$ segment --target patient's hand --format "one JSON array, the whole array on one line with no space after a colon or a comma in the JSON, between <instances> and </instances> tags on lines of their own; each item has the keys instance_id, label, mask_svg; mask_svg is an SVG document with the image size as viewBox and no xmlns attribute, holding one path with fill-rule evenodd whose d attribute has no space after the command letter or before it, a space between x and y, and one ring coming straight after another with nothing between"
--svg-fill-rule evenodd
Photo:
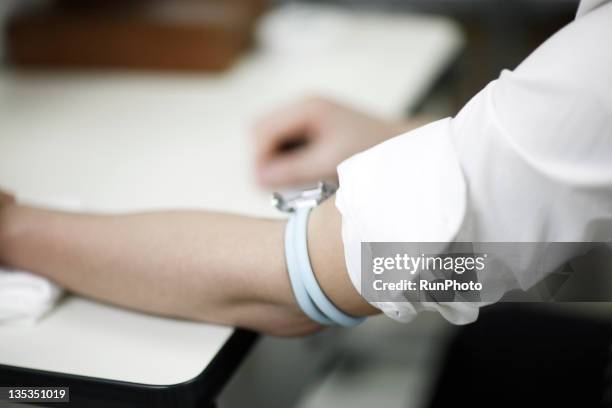
<instances>
[{"instance_id":1,"label":"patient's hand","mask_svg":"<svg viewBox=\"0 0 612 408\"><path fill-rule=\"evenodd\" d=\"M320 180L337 180L336 167L341 161L359 152L390 138L425 123L420 118L405 122L396 122L386 121L324 98L309 98L283 108L270 114L258 123L255 130L256 138L256 152L257 176L260 184L267 188L274 188L304 184Z\"/></svg>"},{"instance_id":2,"label":"patient's hand","mask_svg":"<svg viewBox=\"0 0 612 408\"><path fill-rule=\"evenodd\" d=\"M6 227L7 221L6 210L9 206L13 206L16 202L14 196L5 192L0 189L0 265L3 264L3 248L5 247L4 242L6 234Z\"/></svg>"},{"instance_id":3,"label":"patient's hand","mask_svg":"<svg viewBox=\"0 0 612 408\"><path fill-rule=\"evenodd\" d=\"M0 191L0 207L11 204L15 204L16 202L14 196L1 190Z\"/></svg>"}]
</instances>

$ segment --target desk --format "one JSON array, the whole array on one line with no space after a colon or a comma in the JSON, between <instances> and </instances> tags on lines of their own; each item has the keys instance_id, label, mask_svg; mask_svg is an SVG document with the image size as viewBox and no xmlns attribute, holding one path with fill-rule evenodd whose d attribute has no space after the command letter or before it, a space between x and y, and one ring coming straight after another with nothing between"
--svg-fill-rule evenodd
<instances>
[{"instance_id":1,"label":"desk","mask_svg":"<svg viewBox=\"0 0 612 408\"><path fill-rule=\"evenodd\" d=\"M258 46L233 69L220 75L104 72L20 73L4 69L0 74L0 185L24 196L69 197L81 200L86 210L115 212L171 208L193 208L236 212L259 216L278 216L269 206L268 197L256 188L252 175L250 129L256 117L281 104L307 94L324 94L385 116L397 115L418 101L460 48L462 39L456 26L447 20L430 17L361 14L318 7L290 6L272 11L261 23ZM157 317L120 309L71 296L40 324L29 328L0 327L0 382L16 378L29 384L49 378L73 379L72 401L99 401L100 406L118 405L145 406L202 405L211 401L247 349L254 336L229 328ZM200 390L210 385L207 395L183 397L185 386L196 382ZM279 32L300 46L292 47L274 40Z\"/></svg>"}]
</instances>

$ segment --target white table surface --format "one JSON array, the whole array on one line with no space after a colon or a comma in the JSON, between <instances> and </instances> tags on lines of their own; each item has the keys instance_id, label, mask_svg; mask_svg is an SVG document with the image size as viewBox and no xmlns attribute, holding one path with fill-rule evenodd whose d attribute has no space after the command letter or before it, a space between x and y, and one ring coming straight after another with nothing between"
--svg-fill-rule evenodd
<instances>
[{"instance_id":1,"label":"white table surface","mask_svg":"<svg viewBox=\"0 0 612 408\"><path fill-rule=\"evenodd\" d=\"M160 208L198 208L236 212L261 216L275 216L266 194L257 189L252 173L251 126L258 116L283 103L305 95L320 94L331 96L381 115L398 115L419 99L459 49L463 41L456 25L444 19L423 16L359 14L327 8L290 6L275 11L260 23L260 45L231 70L222 74L168 74L107 72L19 73L5 69L0 72L0 185L25 197L66 198L79 200L87 210L112 212ZM234 330L230 328L145 315L71 296L37 325L30 327L0 327L0 364L146 384L169 385L187 381L202 372Z\"/></svg>"}]
</instances>

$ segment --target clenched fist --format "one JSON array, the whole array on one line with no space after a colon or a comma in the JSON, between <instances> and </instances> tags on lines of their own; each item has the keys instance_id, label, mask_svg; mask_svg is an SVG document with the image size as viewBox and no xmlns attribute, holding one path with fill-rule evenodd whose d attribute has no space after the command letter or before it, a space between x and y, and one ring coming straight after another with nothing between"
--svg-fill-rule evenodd
<instances>
[{"instance_id":1,"label":"clenched fist","mask_svg":"<svg viewBox=\"0 0 612 408\"><path fill-rule=\"evenodd\" d=\"M275 111L260 120L255 129L256 159L256 172L259 183L264 187L270 189L301 185L321 180L337 180L336 168L338 164L352 155L375 145L391 137L423 124L422 120L414 120L407 122L394 122L386 121L324 98L309 98Z\"/></svg>"}]
</instances>

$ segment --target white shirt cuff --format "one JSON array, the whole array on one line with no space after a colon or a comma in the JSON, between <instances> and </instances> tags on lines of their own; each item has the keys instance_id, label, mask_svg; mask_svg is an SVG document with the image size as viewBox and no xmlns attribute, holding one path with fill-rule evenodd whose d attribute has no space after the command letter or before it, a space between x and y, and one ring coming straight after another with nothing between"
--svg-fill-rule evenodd
<instances>
[{"instance_id":1,"label":"white shirt cuff","mask_svg":"<svg viewBox=\"0 0 612 408\"><path fill-rule=\"evenodd\" d=\"M342 215L342 231L347 268L353 285L361 294L361 242L452 242L461 227L466 211L466 185L451 139L450 119L447 118L391 139L343 162L338 168L340 184L336 199L336 205ZM416 304L402 298L369 302L393 319L405 322L411 320L420 310L436 310L450 321L457 324L469 323L475 320L478 314L478 307L458 302L446 303L423 302Z\"/></svg>"}]
</instances>

